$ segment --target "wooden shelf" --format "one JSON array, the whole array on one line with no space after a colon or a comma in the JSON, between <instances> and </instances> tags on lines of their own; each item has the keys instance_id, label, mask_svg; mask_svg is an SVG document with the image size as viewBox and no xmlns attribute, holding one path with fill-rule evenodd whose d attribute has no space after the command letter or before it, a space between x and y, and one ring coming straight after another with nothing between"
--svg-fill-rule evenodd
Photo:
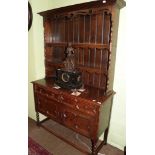
<instances>
[{"instance_id":1,"label":"wooden shelf","mask_svg":"<svg viewBox=\"0 0 155 155\"><path fill-rule=\"evenodd\" d=\"M110 46L107 44L103 44L89 43L72 43L72 47L75 48L90 48L105 49L110 49ZM67 42L58 42L60 43L57 42L53 43L55 42L51 43L46 43L46 46L49 47L67 47L68 42L67 44Z\"/></svg>"},{"instance_id":2,"label":"wooden shelf","mask_svg":"<svg viewBox=\"0 0 155 155\"><path fill-rule=\"evenodd\" d=\"M78 65L75 67L79 70L93 74L93 73L100 74L104 74L106 77L107 73L107 72L104 71L103 68L98 68L87 66L82 65ZM45 61L46 66L58 68L63 68L64 67L63 63L58 63L50 61Z\"/></svg>"}]
</instances>

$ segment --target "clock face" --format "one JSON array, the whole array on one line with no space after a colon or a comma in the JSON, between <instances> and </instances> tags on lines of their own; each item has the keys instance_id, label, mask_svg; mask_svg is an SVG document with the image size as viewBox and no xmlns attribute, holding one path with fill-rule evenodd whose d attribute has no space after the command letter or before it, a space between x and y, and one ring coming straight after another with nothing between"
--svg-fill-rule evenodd
<instances>
[{"instance_id":1,"label":"clock face","mask_svg":"<svg viewBox=\"0 0 155 155\"><path fill-rule=\"evenodd\" d=\"M70 76L66 73L63 73L61 77L63 78L61 78L63 82L69 82L69 80Z\"/></svg>"}]
</instances>

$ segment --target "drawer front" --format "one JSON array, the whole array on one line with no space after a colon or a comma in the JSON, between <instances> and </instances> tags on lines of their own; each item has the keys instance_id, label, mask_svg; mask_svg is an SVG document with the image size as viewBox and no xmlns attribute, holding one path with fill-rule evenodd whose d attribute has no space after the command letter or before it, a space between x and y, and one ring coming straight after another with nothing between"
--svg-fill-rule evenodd
<instances>
[{"instance_id":1,"label":"drawer front","mask_svg":"<svg viewBox=\"0 0 155 155\"><path fill-rule=\"evenodd\" d=\"M78 113L67 107L64 106L60 109L62 109L61 112L62 121L64 125L81 134L85 136L90 138L93 137L93 131L95 131L95 126L93 125L94 121L94 118L90 116L85 115Z\"/></svg>"},{"instance_id":2,"label":"drawer front","mask_svg":"<svg viewBox=\"0 0 155 155\"><path fill-rule=\"evenodd\" d=\"M59 101L59 98L60 94L56 91L52 91L45 88L39 87L41 86L36 86L35 88L35 92L38 94L40 94L44 96L45 97L49 97L56 101Z\"/></svg>"},{"instance_id":3,"label":"drawer front","mask_svg":"<svg viewBox=\"0 0 155 155\"><path fill-rule=\"evenodd\" d=\"M36 90L36 92L40 94L57 102L62 103L69 106L70 107L79 111L86 113L90 115L96 115L98 111L99 107L94 104L93 103L93 102L85 100L75 96L67 94L60 92L57 90L52 90L54 89L48 90L44 88L40 87L37 86L35 90Z\"/></svg>"},{"instance_id":4,"label":"drawer front","mask_svg":"<svg viewBox=\"0 0 155 155\"><path fill-rule=\"evenodd\" d=\"M88 102L79 100L77 97L71 96L64 94L50 91L43 88L39 87L36 86L35 92L36 98L36 103L37 111L45 115L71 129L87 137L92 138L97 130L97 123L98 113L94 112L93 105L91 105Z\"/></svg>"},{"instance_id":5,"label":"drawer front","mask_svg":"<svg viewBox=\"0 0 155 155\"><path fill-rule=\"evenodd\" d=\"M71 105L77 110L82 111L80 112L84 112L91 115L96 115L98 111L98 107L94 104L93 103L88 101L75 96L63 95L64 101L64 103Z\"/></svg>"},{"instance_id":6,"label":"drawer front","mask_svg":"<svg viewBox=\"0 0 155 155\"><path fill-rule=\"evenodd\" d=\"M43 97L41 95L37 95L37 110L47 116L52 118L57 119L59 118L58 107L57 103L56 102Z\"/></svg>"}]
</instances>

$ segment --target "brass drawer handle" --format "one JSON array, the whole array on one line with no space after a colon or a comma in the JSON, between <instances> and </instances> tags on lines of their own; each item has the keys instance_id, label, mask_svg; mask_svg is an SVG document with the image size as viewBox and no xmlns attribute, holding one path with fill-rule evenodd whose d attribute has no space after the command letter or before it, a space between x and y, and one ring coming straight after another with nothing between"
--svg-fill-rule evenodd
<instances>
[{"instance_id":1,"label":"brass drawer handle","mask_svg":"<svg viewBox=\"0 0 155 155\"><path fill-rule=\"evenodd\" d=\"M96 113L96 110L93 110L94 113Z\"/></svg>"},{"instance_id":2,"label":"brass drawer handle","mask_svg":"<svg viewBox=\"0 0 155 155\"><path fill-rule=\"evenodd\" d=\"M77 107L75 108L80 109L78 105L75 106Z\"/></svg>"},{"instance_id":3,"label":"brass drawer handle","mask_svg":"<svg viewBox=\"0 0 155 155\"><path fill-rule=\"evenodd\" d=\"M65 113L63 114L64 118L67 118L67 115Z\"/></svg>"}]
</instances>

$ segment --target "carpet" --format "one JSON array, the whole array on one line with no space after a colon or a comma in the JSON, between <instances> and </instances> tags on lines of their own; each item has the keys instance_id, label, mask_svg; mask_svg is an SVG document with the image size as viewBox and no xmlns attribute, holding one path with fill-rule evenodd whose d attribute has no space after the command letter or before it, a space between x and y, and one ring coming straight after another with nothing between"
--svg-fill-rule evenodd
<instances>
[{"instance_id":1,"label":"carpet","mask_svg":"<svg viewBox=\"0 0 155 155\"><path fill-rule=\"evenodd\" d=\"M32 139L33 138L28 137L28 155L53 155L50 153L40 145Z\"/></svg>"}]
</instances>

